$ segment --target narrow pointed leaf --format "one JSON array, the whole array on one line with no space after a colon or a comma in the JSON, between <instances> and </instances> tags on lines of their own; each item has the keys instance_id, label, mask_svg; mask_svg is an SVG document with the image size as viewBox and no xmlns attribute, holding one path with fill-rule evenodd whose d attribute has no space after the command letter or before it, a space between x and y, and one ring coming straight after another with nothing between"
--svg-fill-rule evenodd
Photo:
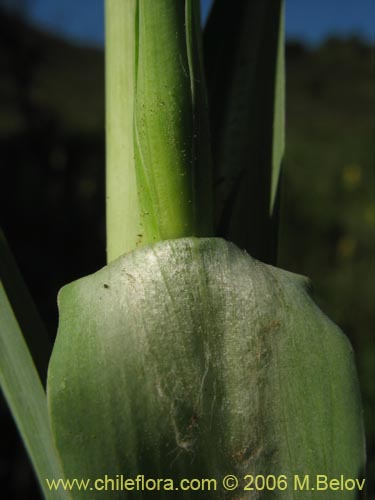
<instances>
[{"instance_id":1,"label":"narrow pointed leaf","mask_svg":"<svg viewBox=\"0 0 375 500\"><path fill-rule=\"evenodd\" d=\"M113 477L123 474L131 478L141 474L148 478L172 478L177 482L183 478L216 478L217 490L190 493L178 490L178 498L200 498L220 500L229 496L220 486L225 474L236 474L242 485L229 497L244 500L250 498L242 479L246 474L285 475L291 481L294 476L325 474L330 477L360 478L364 468L364 449L361 405L352 349L344 335L316 306L308 294L307 279L261 263L223 240L190 238L163 242L129 253L94 274L64 287L59 295L60 325L49 371L48 388L51 422L65 472L69 477ZM271 498L301 500L306 498L306 491L295 491L290 482L287 489L273 491ZM106 498L145 498L142 492L111 491ZM309 491L309 499L331 500L332 491ZM170 499L171 491L154 490L151 498ZM355 500L358 491L340 491L340 499ZM92 491L92 499L101 499L101 492Z\"/></svg>"},{"instance_id":2,"label":"narrow pointed leaf","mask_svg":"<svg viewBox=\"0 0 375 500\"><path fill-rule=\"evenodd\" d=\"M281 166L284 150L284 48L283 0L276 0L240 0L234 9L231 0L216 0L207 23L204 39L206 71L210 105L210 118L214 160L215 233L235 243L263 261L276 263L277 231L277 193Z\"/></svg>"},{"instance_id":3,"label":"narrow pointed leaf","mask_svg":"<svg viewBox=\"0 0 375 500\"><path fill-rule=\"evenodd\" d=\"M46 382L47 369L52 348L47 332L18 268L1 228L0 231L0 278L2 282L13 311L22 331L29 350L43 384Z\"/></svg>"},{"instance_id":4,"label":"narrow pointed leaf","mask_svg":"<svg viewBox=\"0 0 375 500\"><path fill-rule=\"evenodd\" d=\"M52 438L47 410L46 396L41 382L5 290L3 280L0 284L0 384L31 460L42 490L46 499L55 500L66 500L70 498L68 494L61 489L57 491L49 490L45 479L58 479L64 477Z\"/></svg>"}]
</instances>

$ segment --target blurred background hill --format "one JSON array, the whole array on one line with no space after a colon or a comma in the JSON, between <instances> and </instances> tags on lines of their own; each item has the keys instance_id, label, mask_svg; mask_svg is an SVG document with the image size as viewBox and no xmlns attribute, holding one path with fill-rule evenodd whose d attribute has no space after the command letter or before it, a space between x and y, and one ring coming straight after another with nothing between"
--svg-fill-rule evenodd
<instances>
[{"instance_id":1,"label":"blurred background hill","mask_svg":"<svg viewBox=\"0 0 375 500\"><path fill-rule=\"evenodd\" d=\"M344 329L354 345L363 395L368 443L368 492L370 500L375 498L375 339L375 144L374 139L375 85L374 49L369 42L353 36L348 38L330 38L318 45L308 46L297 40L289 40L287 47L287 145L283 183L282 221L280 239L280 267L309 276L313 281L316 299L326 313ZM56 294L63 284L94 271L105 264L104 125L104 58L102 49L77 46L29 25L18 15L0 9L0 222L26 281L54 340L57 321ZM40 498L24 452L5 404L2 400L0 409L1 429L0 481L4 498L11 500Z\"/></svg>"}]
</instances>

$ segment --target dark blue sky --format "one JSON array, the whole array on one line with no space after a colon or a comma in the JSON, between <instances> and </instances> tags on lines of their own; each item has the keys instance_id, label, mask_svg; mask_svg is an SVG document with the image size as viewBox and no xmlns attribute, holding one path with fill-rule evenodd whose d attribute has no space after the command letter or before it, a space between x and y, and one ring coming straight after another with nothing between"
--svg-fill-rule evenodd
<instances>
[{"instance_id":1,"label":"dark blue sky","mask_svg":"<svg viewBox=\"0 0 375 500\"><path fill-rule=\"evenodd\" d=\"M375 0L286 0L286 32L288 37L299 38L313 44L319 43L332 33L343 36L350 34L357 34L370 41L375 42ZM28 5L29 16L34 23L48 29L77 42L102 46L104 42L103 17L103 6L104 0L30 0L22 3ZM204 18L211 0L202 0L202 8Z\"/></svg>"}]
</instances>

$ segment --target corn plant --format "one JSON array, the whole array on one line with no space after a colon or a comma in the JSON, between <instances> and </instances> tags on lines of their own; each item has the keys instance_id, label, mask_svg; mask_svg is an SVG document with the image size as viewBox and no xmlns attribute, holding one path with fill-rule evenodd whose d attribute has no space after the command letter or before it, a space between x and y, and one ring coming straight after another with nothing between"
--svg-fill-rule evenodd
<instances>
[{"instance_id":1,"label":"corn plant","mask_svg":"<svg viewBox=\"0 0 375 500\"><path fill-rule=\"evenodd\" d=\"M59 295L59 327L51 359L32 343L44 333L3 236L1 246L0 343L1 383L46 498L222 498L331 499L333 489L315 490L317 475L357 480L356 489L341 488L339 498L354 499L363 488L364 446L361 404L351 345L341 331L321 312L312 299L308 279L275 267L277 254L279 180L284 148L284 37L282 0L240 2L235 11L227 0L216 0L202 41L197 0L106 0L107 212L107 265L96 273L64 286ZM153 491L50 489L45 479L76 478L120 477L173 478L175 487L183 478L214 478L219 486L215 490L200 492L162 489ZM277 477L277 485L252 491L248 483L249 476ZM229 474L239 480L232 492L221 481ZM311 489L307 490L292 480L297 476L302 483L308 476ZM43 387L48 362L47 397Z\"/></svg>"}]
</instances>

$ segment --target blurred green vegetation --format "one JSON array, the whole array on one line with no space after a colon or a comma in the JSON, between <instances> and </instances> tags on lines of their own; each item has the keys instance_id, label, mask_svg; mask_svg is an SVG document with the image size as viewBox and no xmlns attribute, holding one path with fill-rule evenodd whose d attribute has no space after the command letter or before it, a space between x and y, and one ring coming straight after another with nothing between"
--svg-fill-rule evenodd
<instances>
[{"instance_id":1,"label":"blurred green vegetation","mask_svg":"<svg viewBox=\"0 0 375 500\"><path fill-rule=\"evenodd\" d=\"M287 147L283 180L279 266L309 276L313 281L316 299L323 309L349 336L355 349L364 403L368 448L368 498L375 499L375 347L373 326L375 322L375 182L374 141L375 77L374 50L359 40L354 38L345 40L331 39L317 49L309 50L297 41L287 45ZM104 195L104 56L100 50L78 48L30 28L14 17L0 13L0 221L27 283L54 339L57 321L56 294L63 284L94 271L105 264ZM1 455L0 479L6 498L39 498L8 412L2 402L0 416L3 433Z\"/></svg>"}]
</instances>

